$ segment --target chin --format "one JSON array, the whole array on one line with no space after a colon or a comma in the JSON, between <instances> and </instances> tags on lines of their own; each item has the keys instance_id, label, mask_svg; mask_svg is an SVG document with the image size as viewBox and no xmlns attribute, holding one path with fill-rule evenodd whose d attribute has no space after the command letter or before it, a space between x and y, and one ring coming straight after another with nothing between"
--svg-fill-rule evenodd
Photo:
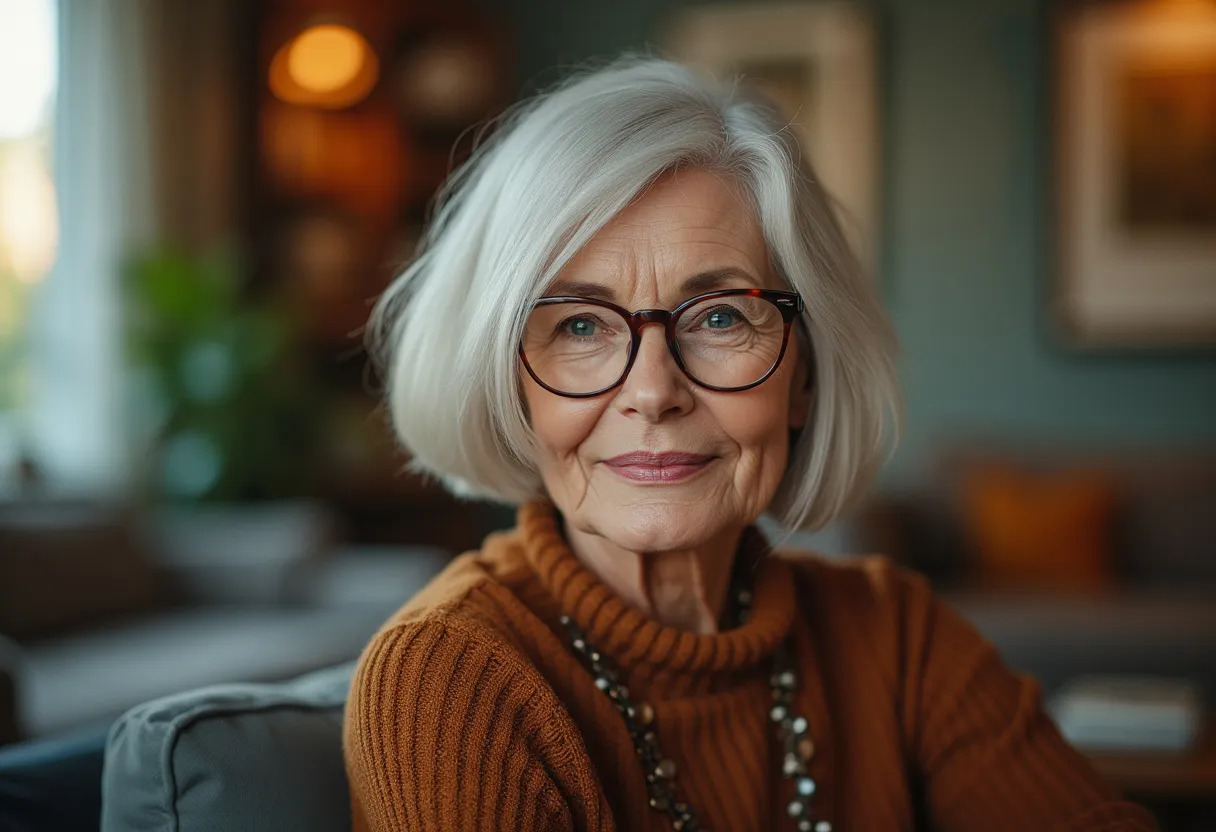
<instances>
[{"instance_id":1,"label":"chin","mask_svg":"<svg viewBox=\"0 0 1216 832\"><path fill-rule=\"evenodd\" d=\"M729 517L729 512L716 510L704 501L691 502L651 497L640 501L603 507L598 513L595 522L596 531L619 547L634 552L667 551L699 547L722 532L729 523L722 522Z\"/></svg>"}]
</instances>

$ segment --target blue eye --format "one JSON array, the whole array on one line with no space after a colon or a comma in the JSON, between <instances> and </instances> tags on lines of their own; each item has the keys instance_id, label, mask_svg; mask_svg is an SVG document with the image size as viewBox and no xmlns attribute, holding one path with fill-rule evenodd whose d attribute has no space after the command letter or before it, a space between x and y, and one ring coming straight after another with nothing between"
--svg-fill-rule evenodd
<instances>
[{"instance_id":1,"label":"blue eye","mask_svg":"<svg viewBox=\"0 0 1216 832\"><path fill-rule=\"evenodd\" d=\"M706 327L712 329L728 329L736 323L739 316L735 311L728 308L723 307L713 310L707 315L704 322Z\"/></svg>"},{"instance_id":2,"label":"blue eye","mask_svg":"<svg viewBox=\"0 0 1216 832\"><path fill-rule=\"evenodd\" d=\"M594 335L596 331L596 326L594 322L587 318L576 317L568 319L563 322L563 328L570 334L579 337L586 337Z\"/></svg>"}]
</instances>

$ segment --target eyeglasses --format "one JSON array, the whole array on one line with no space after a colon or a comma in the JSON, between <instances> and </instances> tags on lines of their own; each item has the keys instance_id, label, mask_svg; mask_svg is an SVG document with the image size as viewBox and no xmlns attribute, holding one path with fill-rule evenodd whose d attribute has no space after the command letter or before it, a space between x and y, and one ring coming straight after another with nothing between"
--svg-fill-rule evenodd
<instances>
[{"instance_id":1,"label":"eyeglasses","mask_svg":"<svg viewBox=\"0 0 1216 832\"><path fill-rule=\"evenodd\" d=\"M631 312L610 302L576 297L549 297L538 300L528 318L518 350L529 375L545 390L571 399L599 396L623 383L638 353L643 327L651 323L664 326L666 342L676 364L689 379L701 387L720 392L743 391L761 384L775 371L785 354L791 325L804 306L797 292L753 289L727 289L692 297L672 310L648 309Z\"/></svg>"}]
</instances>

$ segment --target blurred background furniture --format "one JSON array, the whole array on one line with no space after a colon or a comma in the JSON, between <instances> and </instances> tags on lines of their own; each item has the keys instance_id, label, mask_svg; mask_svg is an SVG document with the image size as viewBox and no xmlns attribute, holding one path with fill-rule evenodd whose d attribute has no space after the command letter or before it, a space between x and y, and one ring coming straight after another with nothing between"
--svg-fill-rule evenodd
<instances>
[{"instance_id":1,"label":"blurred background furniture","mask_svg":"<svg viewBox=\"0 0 1216 832\"><path fill-rule=\"evenodd\" d=\"M129 707L159 696L216 682L279 680L354 657L385 618L448 561L447 554L431 546L340 547L335 543L332 517L321 505L303 502L164 508L143 516L118 506L50 503L5 505L0 511L0 627L7 637L3 669L12 700L0 724L10 726L10 739L48 737L106 725Z\"/></svg>"},{"instance_id":2,"label":"blurred background furniture","mask_svg":"<svg viewBox=\"0 0 1216 832\"><path fill-rule=\"evenodd\" d=\"M1049 702L1070 681L1084 676L1139 677L1185 681L1198 687L1209 722L1216 703L1216 456L1211 451L1175 453L1125 448L1101 451L1057 442L1019 443L989 439L952 443L940 449L919 488L876 495L843 534L850 550L883 552L931 578L941 595L996 645L1010 666L1037 677ZM1154 806L1167 828L1197 828L1216 819L1216 747L1211 730L1203 730L1191 748L1178 752L1092 750L1091 758L1120 789Z\"/></svg>"},{"instance_id":3,"label":"blurred background furniture","mask_svg":"<svg viewBox=\"0 0 1216 832\"><path fill-rule=\"evenodd\" d=\"M1209 706L1216 698L1216 484L1216 454L1077 450L1059 443L1015 444L992 441L953 445L940 452L919 490L879 494L852 524L850 545L857 551L879 551L928 576L947 599L995 642L1011 663L1036 675L1050 694L1071 676L1099 673L1143 674L1184 677L1200 683Z\"/></svg>"}]
</instances>

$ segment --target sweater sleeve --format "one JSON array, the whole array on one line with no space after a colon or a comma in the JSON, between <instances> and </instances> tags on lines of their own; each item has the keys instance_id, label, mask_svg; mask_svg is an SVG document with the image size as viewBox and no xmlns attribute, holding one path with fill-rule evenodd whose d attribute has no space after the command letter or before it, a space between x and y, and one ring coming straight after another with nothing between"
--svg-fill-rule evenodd
<instances>
[{"instance_id":1,"label":"sweater sleeve","mask_svg":"<svg viewBox=\"0 0 1216 832\"><path fill-rule=\"evenodd\" d=\"M522 674L518 657L506 656L505 649L457 622L430 621L401 624L381 632L365 650L353 677L344 726L344 750L351 793L353 829L380 832L519 829L528 832L565 832L575 827L567 801L555 784L544 751L550 729L534 705L536 683Z\"/></svg>"},{"instance_id":2,"label":"sweater sleeve","mask_svg":"<svg viewBox=\"0 0 1216 832\"><path fill-rule=\"evenodd\" d=\"M905 572L901 580L904 649L904 721L924 790L925 804L934 828L946 832L981 829L992 832L1032 829L1060 832L1137 832L1157 829L1151 815L1141 807L1123 800L1080 753L1067 743L1043 707L1038 683L1030 677L1011 672L988 641L935 595L923 579Z\"/></svg>"}]
</instances>

